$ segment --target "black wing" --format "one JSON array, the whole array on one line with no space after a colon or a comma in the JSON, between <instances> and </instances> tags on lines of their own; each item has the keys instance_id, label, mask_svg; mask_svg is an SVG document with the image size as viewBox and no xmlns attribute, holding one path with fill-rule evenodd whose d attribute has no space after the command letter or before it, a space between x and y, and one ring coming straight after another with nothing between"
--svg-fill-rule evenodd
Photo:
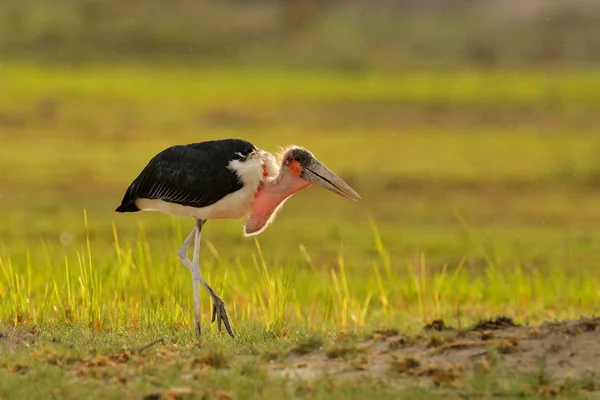
<instances>
[{"instance_id":1,"label":"black wing","mask_svg":"<svg viewBox=\"0 0 600 400\"><path fill-rule=\"evenodd\" d=\"M120 205L115 211L120 212L133 212L141 210L135 205L136 199L144 198L149 199L160 199L164 201L198 208L208 206L216 202L228 194L236 191L244 187L235 172L227 167L232 160L243 160L252 152L256 150L255 146L246 141L238 139L222 139L169 147L155 156L132 183L127 190Z\"/></svg>"}]
</instances>

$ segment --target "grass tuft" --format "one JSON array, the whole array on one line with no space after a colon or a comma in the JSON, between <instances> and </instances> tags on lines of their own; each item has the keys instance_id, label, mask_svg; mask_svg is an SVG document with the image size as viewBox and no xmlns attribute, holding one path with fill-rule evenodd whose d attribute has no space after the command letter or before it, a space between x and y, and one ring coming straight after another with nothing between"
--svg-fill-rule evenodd
<instances>
[{"instance_id":1,"label":"grass tuft","mask_svg":"<svg viewBox=\"0 0 600 400\"><path fill-rule=\"evenodd\" d=\"M324 342L322 338L315 336L313 336L303 340L291 349L291 353L301 355L309 354L321 348Z\"/></svg>"},{"instance_id":2,"label":"grass tuft","mask_svg":"<svg viewBox=\"0 0 600 400\"><path fill-rule=\"evenodd\" d=\"M393 359L390 362L390 370L394 372L402 374L406 373L410 374L412 373L416 373L418 369L421 365L421 362L418 357L414 356L399 356L391 358Z\"/></svg>"},{"instance_id":3,"label":"grass tuft","mask_svg":"<svg viewBox=\"0 0 600 400\"><path fill-rule=\"evenodd\" d=\"M229 358L227 353L222 346L218 345L210 345L206 347L201 349L200 355L196 356L192 362L192 365L197 366L205 366L218 369L225 368L229 365Z\"/></svg>"}]
</instances>

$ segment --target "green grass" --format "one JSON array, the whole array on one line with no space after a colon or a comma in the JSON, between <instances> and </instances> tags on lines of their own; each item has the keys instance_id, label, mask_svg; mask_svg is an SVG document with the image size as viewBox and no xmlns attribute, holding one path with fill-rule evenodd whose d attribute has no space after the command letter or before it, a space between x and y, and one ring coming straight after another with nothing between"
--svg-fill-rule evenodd
<instances>
[{"instance_id":1,"label":"green grass","mask_svg":"<svg viewBox=\"0 0 600 400\"><path fill-rule=\"evenodd\" d=\"M378 328L393 328L409 333L418 333L424 324L440 318L457 327L500 314L531 324L592 314L598 311L598 247L600 216L598 139L593 122L600 102L600 78L593 74L472 73L395 75L340 75L278 71L161 69L143 67L60 69L4 64L0 76L0 268L0 319L9 333L35 326L42 336L29 346L0 349L0 367L10 378L0 383L2 397L39 393L46 389L25 389L24 382L58 382L56 397L92 392L99 382L110 382L106 397L196 383L182 382L196 353L191 328L191 278L175 253L193 223L151 213L124 215L113 213L125 189L152 155L168 145L224 137L243 137L272 152L289 143L304 145L354 186L364 199L357 205L314 187L290 199L272 226L255 240L241 237L241 221L209 221L203 234L202 267L204 277L225 300L237 340L218 335L209 323L210 302L202 292L202 310L206 346L219 346L232 369L202 369L207 391L221 388L237 397L253 396L251 382L261 382L264 398L284 398L294 392L267 373L239 379L242 368L262 368L261 350L281 355L309 337L334 337L344 331L362 336ZM129 369L106 371L112 378L122 373L133 385L123 385L106 377L88 376L73 380L74 368L44 361L38 369L35 358L56 352L62 357L90 358L94 353L136 348L161 336L167 339L161 350L177 352L177 360L167 366L144 359L131 366L142 378L133 378ZM323 397L367 393L390 399L395 389L370 382L342 387L323 378L311 389ZM236 362L251 354L249 365ZM13 370L17 359L25 368Z\"/></svg>"}]
</instances>

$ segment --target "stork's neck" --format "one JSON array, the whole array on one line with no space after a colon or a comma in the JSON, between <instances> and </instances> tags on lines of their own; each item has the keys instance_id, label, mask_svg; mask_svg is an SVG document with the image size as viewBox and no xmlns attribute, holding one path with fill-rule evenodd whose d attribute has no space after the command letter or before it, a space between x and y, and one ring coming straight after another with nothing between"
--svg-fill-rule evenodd
<instances>
[{"instance_id":1,"label":"stork's neck","mask_svg":"<svg viewBox=\"0 0 600 400\"><path fill-rule=\"evenodd\" d=\"M311 183L300 178L297 173L282 165L277 175L271 178L267 177L257 190L251 214L245 226L246 235L257 234L263 231L266 227L273 219L277 212L288 198L295 193L312 185Z\"/></svg>"}]
</instances>

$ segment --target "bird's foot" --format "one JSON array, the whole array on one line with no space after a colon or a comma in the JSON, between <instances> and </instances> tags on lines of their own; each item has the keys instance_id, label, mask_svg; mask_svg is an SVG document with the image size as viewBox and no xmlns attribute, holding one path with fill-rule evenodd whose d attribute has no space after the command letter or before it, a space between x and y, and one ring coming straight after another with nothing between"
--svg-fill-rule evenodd
<instances>
[{"instance_id":1,"label":"bird's foot","mask_svg":"<svg viewBox=\"0 0 600 400\"><path fill-rule=\"evenodd\" d=\"M216 297L217 298L213 298L213 304L212 323L217 319L218 327L220 333L222 330L222 324L224 324L226 329L228 333L231 337L235 337L229 321L224 302L220 298Z\"/></svg>"}]
</instances>

